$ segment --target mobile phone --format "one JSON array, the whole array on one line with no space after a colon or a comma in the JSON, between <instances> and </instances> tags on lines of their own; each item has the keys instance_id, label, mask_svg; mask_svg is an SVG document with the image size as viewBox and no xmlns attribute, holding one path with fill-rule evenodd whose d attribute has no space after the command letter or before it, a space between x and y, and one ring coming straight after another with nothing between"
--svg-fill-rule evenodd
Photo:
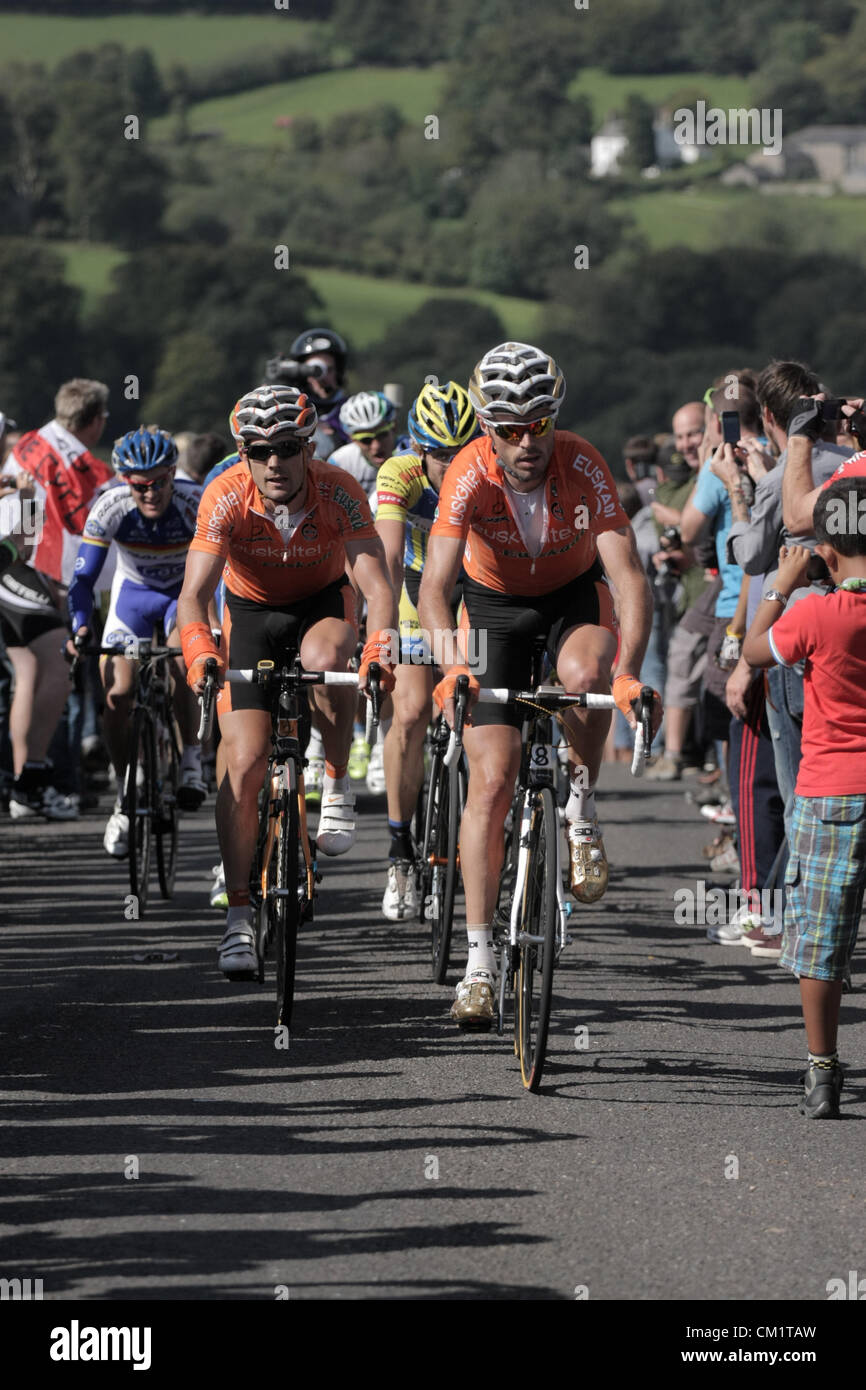
<instances>
[{"instance_id":1,"label":"mobile phone","mask_svg":"<svg viewBox=\"0 0 866 1390\"><path fill-rule=\"evenodd\" d=\"M724 411L721 415L723 442L736 448L741 436L742 431L738 412Z\"/></svg>"}]
</instances>

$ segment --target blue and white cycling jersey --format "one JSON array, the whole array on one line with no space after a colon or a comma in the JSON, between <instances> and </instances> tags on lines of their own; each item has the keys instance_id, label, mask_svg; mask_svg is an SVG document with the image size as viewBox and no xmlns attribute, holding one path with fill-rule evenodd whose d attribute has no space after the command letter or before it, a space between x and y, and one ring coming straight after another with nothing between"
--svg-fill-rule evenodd
<instances>
[{"instance_id":1,"label":"blue and white cycling jersey","mask_svg":"<svg viewBox=\"0 0 866 1390\"><path fill-rule=\"evenodd\" d=\"M176 599L182 586L188 549L195 531L197 510L202 490L197 484L174 479L170 504L162 515L152 520L142 516L129 486L113 487L98 499L91 510L84 529L68 599L73 631L88 623L92 612L94 587L112 543L116 543L118 562L112 589L111 618L120 618L122 626L141 627L154 607L147 597ZM140 621L129 621L140 612ZM150 636L149 630L134 635ZM121 618L119 607L128 610Z\"/></svg>"}]
</instances>

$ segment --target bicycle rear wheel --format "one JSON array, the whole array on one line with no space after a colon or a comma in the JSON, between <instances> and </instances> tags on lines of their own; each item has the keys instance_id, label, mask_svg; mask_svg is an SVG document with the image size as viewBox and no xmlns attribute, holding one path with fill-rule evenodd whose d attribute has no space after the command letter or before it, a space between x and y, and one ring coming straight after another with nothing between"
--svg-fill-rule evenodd
<instances>
[{"instance_id":1,"label":"bicycle rear wheel","mask_svg":"<svg viewBox=\"0 0 866 1390\"><path fill-rule=\"evenodd\" d=\"M299 892L299 858L301 854L299 839L299 822L296 790L283 789L272 862L274 869L274 884L269 893L272 933L277 981L277 1024L291 1026L297 947L297 937L300 915Z\"/></svg>"},{"instance_id":2,"label":"bicycle rear wheel","mask_svg":"<svg viewBox=\"0 0 866 1390\"><path fill-rule=\"evenodd\" d=\"M157 775L158 798L154 814L154 828L158 877L162 896L167 899L173 894L177 863L178 819L177 797L179 777L178 731L173 716L167 722L160 716L156 725Z\"/></svg>"},{"instance_id":3,"label":"bicycle rear wheel","mask_svg":"<svg viewBox=\"0 0 866 1390\"><path fill-rule=\"evenodd\" d=\"M517 994L519 1059L524 1087L536 1093L540 1085L546 1054L556 950L557 916L556 874L559 861L558 850L559 824L553 792L548 786L536 790L529 830L528 860L521 923Z\"/></svg>"},{"instance_id":4,"label":"bicycle rear wheel","mask_svg":"<svg viewBox=\"0 0 866 1390\"><path fill-rule=\"evenodd\" d=\"M129 745L124 802L129 820L129 877L131 894L136 898L139 918L144 916L148 902L156 773L155 767L154 731L149 711L141 707L135 709Z\"/></svg>"}]
</instances>

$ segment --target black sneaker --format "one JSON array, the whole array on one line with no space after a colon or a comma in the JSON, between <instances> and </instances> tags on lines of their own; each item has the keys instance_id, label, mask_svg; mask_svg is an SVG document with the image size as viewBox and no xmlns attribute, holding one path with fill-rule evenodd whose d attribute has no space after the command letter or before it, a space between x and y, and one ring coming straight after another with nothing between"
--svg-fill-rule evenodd
<instances>
[{"instance_id":1,"label":"black sneaker","mask_svg":"<svg viewBox=\"0 0 866 1390\"><path fill-rule=\"evenodd\" d=\"M840 1119L839 1101L843 1083L843 1072L840 1064L836 1062L829 1068L819 1067L812 1063L804 1075L804 1096L798 1107L800 1113L809 1119Z\"/></svg>"}]
</instances>

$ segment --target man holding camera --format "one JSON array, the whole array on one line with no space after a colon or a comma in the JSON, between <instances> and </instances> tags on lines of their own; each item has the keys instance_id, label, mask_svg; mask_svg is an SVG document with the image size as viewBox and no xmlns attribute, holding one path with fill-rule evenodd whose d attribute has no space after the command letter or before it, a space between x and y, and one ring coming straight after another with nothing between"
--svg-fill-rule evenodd
<instances>
[{"instance_id":1,"label":"man holding camera","mask_svg":"<svg viewBox=\"0 0 866 1390\"><path fill-rule=\"evenodd\" d=\"M348 440L340 422L340 410L347 397L344 388L347 360L347 345L340 335L328 328L313 328L303 331L293 342L286 357L278 356L268 361L266 371L268 384L290 386L308 392L317 410L318 424L313 441L313 453L316 458L326 459Z\"/></svg>"}]
</instances>

